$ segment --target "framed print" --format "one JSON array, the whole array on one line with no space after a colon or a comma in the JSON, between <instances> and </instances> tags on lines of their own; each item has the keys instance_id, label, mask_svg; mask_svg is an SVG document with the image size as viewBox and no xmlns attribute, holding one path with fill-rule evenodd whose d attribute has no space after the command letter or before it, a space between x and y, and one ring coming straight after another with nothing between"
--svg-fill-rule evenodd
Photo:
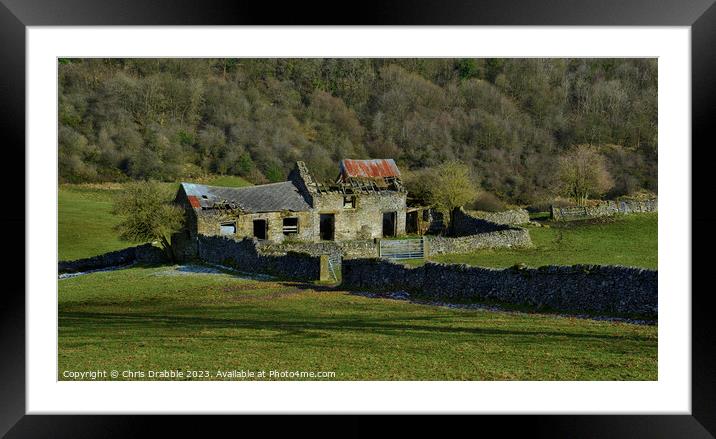
<instances>
[{"instance_id":1,"label":"framed print","mask_svg":"<svg viewBox=\"0 0 716 439\"><path fill-rule=\"evenodd\" d=\"M716 429L713 349L707 291L697 283L710 259L693 251L711 245L708 181L692 165L708 165L706 135L714 100L713 71L716 10L710 0L653 5L642 2L560 2L537 8L528 2L382 4L338 18L220 2L200 5L128 2L103 4L2 1L2 114L10 174L12 197L4 218L11 251L7 278L15 281L2 308L2 433L10 437L146 434L171 422L190 434L205 434L204 424L229 426L232 417L169 418L136 415L197 414L333 414L348 434L369 433L368 414L476 414L479 421L500 427L508 414L513 431L541 436L710 437ZM402 418L417 430L431 430L442 418ZM293 416L282 431L310 426Z\"/></svg>"}]
</instances>

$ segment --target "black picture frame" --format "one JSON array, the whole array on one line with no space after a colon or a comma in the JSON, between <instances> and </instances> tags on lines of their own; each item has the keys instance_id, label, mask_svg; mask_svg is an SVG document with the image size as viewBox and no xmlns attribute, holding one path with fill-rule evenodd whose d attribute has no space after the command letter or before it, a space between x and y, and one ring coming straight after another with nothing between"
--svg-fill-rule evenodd
<instances>
[{"instance_id":1,"label":"black picture frame","mask_svg":"<svg viewBox=\"0 0 716 439\"><path fill-rule=\"evenodd\" d=\"M709 137L716 100L716 11L715 0L605 0L597 1L553 0L549 1L511 0L469 1L368 1L337 7L299 2L274 3L264 2L161 0L128 0L107 2L86 0L0 0L0 126L6 171L3 177L25 181L25 32L27 26L194 25L334 24L417 25L691 26L692 40L692 200L708 199L711 185L705 173L696 172L698 167L711 164ZM381 427L383 433L404 433L408 430L439 431L446 437L469 424L483 432L498 431L541 437L713 437L716 433L716 346L709 304L710 288L699 288L696 281L707 276L710 259L697 257L699 251L713 249L716 218L709 210L692 210L692 236L700 236L692 245L692 415L560 415L538 416L483 416L458 423L453 420L411 417L393 425ZM190 417L162 416L25 415L25 281L16 274L25 272L25 236L16 232L25 228L25 200L16 187L10 195L6 189L5 208L0 220L4 233L3 244L13 252L4 265L7 277L13 276L15 283L5 282L0 302L0 433L12 437L134 437L171 425L180 428L184 436L209 436L215 428L236 428L237 420L227 416ZM295 432L310 428L311 433L336 435L334 428L315 429L315 419L292 417L285 422L262 419L254 422L270 433ZM370 417L349 416L330 419L343 436L371 433ZM246 419L241 419L242 430L248 428ZM671 294L690 294L688 290Z\"/></svg>"}]
</instances>

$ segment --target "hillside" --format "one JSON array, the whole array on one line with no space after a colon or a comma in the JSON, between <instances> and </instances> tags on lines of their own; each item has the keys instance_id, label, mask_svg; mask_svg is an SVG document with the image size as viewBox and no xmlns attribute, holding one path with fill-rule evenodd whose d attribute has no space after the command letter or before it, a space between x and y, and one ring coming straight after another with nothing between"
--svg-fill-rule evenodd
<instances>
[{"instance_id":1,"label":"hillside","mask_svg":"<svg viewBox=\"0 0 716 439\"><path fill-rule=\"evenodd\" d=\"M168 59L59 59L59 166L61 183L102 182L144 178L175 181L210 173L241 176L254 183L283 180L295 160L305 160L318 178L333 179L341 158L395 158L403 171L431 166L456 157L470 165L481 187L507 201L524 204L543 200L554 186L555 158L560 152L576 144L590 143L601 146L615 183L611 196L643 189L657 191L657 59Z\"/></svg>"}]
</instances>

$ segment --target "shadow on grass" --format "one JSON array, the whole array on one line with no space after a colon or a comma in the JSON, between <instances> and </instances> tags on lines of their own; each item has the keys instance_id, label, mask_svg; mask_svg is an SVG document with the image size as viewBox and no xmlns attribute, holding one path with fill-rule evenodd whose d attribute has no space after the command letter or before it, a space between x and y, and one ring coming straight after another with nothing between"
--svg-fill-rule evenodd
<instances>
[{"instance_id":1,"label":"shadow on grass","mask_svg":"<svg viewBox=\"0 0 716 439\"><path fill-rule=\"evenodd\" d=\"M520 304L504 302L479 297L469 300L453 300L415 293L411 293L410 299L404 302L425 306L444 307L442 304L464 305L469 304L481 305L493 312L518 312L524 314L540 316L564 316L598 321L612 319L625 321L631 323L654 325L658 324L658 319L652 315L647 315L601 312L566 309L555 309L548 307L537 307L526 304ZM363 295L355 293L362 291L367 289L353 290L342 289L340 284L328 285L314 285L302 282L283 281L279 284L302 290L345 292L359 296ZM372 293L383 294L390 291L384 290L367 290ZM378 298L391 299L387 296L378 296Z\"/></svg>"},{"instance_id":2,"label":"shadow on grass","mask_svg":"<svg viewBox=\"0 0 716 439\"><path fill-rule=\"evenodd\" d=\"M195 334L202 330L231 329L244 329L260 331L276 331L295 334L309 335L310 331L359 332L397 336L404 335L413 337L415 332L422 332L421 337L436 335L457 335L515 337L552 337L560 340L574 339L608 341L615 340L649 341L656 342L655 338L632 334L600 334L592 332L581 332L540 329L527 329L521 330L447 325L444 318L437 318L432 316L416 317L400 317L401 323L387 318L383 319L351 317L347 318L333 318L325 316L310 318L270 310L265 319L238 316L234 318L197 316L171 315L160 313L130 313L60 312L59 319L60 331L68 330L75 333L80 329L92 334L108 330L138 330L150 335L154 331L170 329L185 334ZM250 312L250 309L236 309L237 314ZM211 312L211 308L201 307L201 312ZM227 308L217 308L217 313L225 313ZM462 320L455 323L466 323Z\"/></svg>"}]
</instances>

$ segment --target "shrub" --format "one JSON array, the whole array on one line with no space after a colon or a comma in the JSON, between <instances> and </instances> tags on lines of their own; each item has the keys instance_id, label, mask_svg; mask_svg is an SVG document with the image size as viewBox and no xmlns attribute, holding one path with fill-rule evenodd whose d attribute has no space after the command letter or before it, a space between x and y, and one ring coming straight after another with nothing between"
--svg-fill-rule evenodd
<instances>
[{"instance_id":1,"label":"shrub","mask_svg":"<svg viewBox=\"0 0 716 439\"><path fill-rule=\"evenodd\" d=\"M483 192L485 193L480 194L475 201L470 207L471 211L472 210L491 212L498 212L502 211L507 210L507 205L493 194L488 192Z\"/></svg>"}]
</instances>

